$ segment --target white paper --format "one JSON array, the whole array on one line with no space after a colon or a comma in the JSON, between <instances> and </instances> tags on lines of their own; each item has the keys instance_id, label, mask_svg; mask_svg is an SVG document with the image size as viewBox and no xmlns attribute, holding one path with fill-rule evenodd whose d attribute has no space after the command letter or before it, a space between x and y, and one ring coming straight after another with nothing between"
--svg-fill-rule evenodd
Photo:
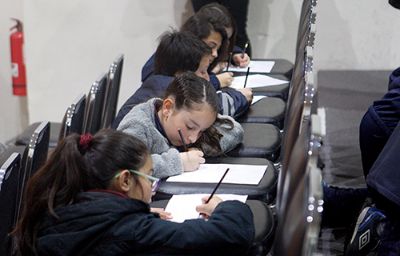
<instances>
[{"instance_id":1,"label":"white paper","mask_svg":"<svg viewBox=\"0 0 400 256\"><path fill-rule=\"evenodd\" d=\"M289 81L278 79L266 75L256 74L252 74L254 75L249 75L247 80L246 87L249 88L253 88L283 84L289 83ZM234 76L232 83L230 87L237 89L240 89L244 87L245 80L246 76L236 76L235 78Z\"/></svg>"},{"instance_id":2,"label":"white paper","mask_svg":"<svg viewBox=\"0 0 400 256\"><path fill-rule=\"evenodd\" d=\"M221 183L238 184L257 185L263 177L268 165L247 165L225 164L201 164L198 170L191 172L185 172L179 175L169 177L166 181L169 182L180 182L203 183L218 183L228 167L230 169Z\"/></svg>"},{"instance_id":3,"label":"white paper","mask_svg":"<svg viewBox=\"0 0 400 256\"><path fill-rule=\"evenodd\" d=\"M195 219L199 217L199 213L196 210L196 206L201 205L202 203L201 199L206 196L209 196L209 194L186 194L184 195L173 195L166 206L165 211L170 212L173 218L171 221L176 222L182 222L188 219ZM237 200L245 203L247 199L247 195L222 194L214 194L220 197L223 201L232 200Z\"/></svg>"},{"instance_id":4,"label":"white paper","mask_svg":"<svg viewBox=\"0 0 400 256\"><path fill-rule=\"evenodd\" d=\"M255 95L257 96L253 96L253 98L251 104L252 105L264 98L268 97L267 96Z\"/></svg>"},{"instance_id":5,"label":"white paper","mask_svg":"<svg viewBox=\"0 0 400 256\"><path fill-rule=\"evenodd\" d=\"M234 72L247 72L247 68L250 67L249 73L270 73L275 63L275 61L266 61L252 60L248 66L248 67L241 68L239 67L233 66L231 65L228 70Z\"/></svg>"}]
</instances>

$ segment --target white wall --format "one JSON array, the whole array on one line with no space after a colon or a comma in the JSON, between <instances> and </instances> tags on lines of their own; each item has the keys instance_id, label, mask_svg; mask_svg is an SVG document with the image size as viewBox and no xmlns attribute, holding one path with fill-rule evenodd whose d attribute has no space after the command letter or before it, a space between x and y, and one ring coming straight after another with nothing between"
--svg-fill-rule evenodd
<instances>
[{"instance_id":1,"label":"white wall","mask_svg":"<svg viewBox=\"0 0 400 256\"><path fill-rule=\"evenodd\" d=\"M314 53L315 59L315 66L319 69L362 69L366 70L383 69L393 69L400 65L400 49L399 51L400 39L399 27L400 21L400 10L395 9L389 5L387 0L376 1L374 0L358 0L334 1L330 0L326 1L320 0L318 4L318 8L316 45Z\"/></svg>"},{"instance_id":2,"label":"white wall","mask_svg":"<svg viewBox=\"0 0 400 256\"><path fill-rule=\"evenodd\" d=\"M140 68L153 51L157 43L157 37L164 31L181 23L182 12L185 8L186 1L161 1L149 0L143 1L121 0L117 1L103 0L89 0L85 1L75 0L64 1L42 0L25 1L24 5L26 24L26 49L29 83L29 106L31 122L46 119L59 122L66 108L77 95L82 92L87 93L91 84L102 72L106 72L113 59L120 53L125 53L125 59L121 92L121 101L125 100L140 84Z\"/></svg>"},{"instance_id":3,"label":"white wall","mask_svg":"<svg viewBox=\"0 0 400 256\"><path fill-rule=\"evenodd\" d=\"M0 64L0 143L4 143L12 137L21 132L23 128L27 125L28 120L27 113L27 97L12 96L11 75L10 47L9 42L10 28L15 24L9 19L12 17L20 19L23 19L22 6L22 0L2 0L0 6Z\"/></svg>"},{"instance_id":4,"label":"white wall","mask_svg":"<svg viewBox=\"0 0 400 256\"><path fill-rule=\"evenodd\" d=\"M158 36L170 27L179 27L185 17L192 13L189 0L87 0L83 1L73 0L66 1L56 0L31 0L23 2L26 43L25 47L28 76L29 123L41 120L59 121L70 102L81 92L87 92L91 84L109 65L118 53L125 53L125 62L119 102L120 106L140 84L140 68L156 47ZM399 62L400 53L395 47L400 41L400 33L396 33L396 24L400 24L400 12L388 6L387 1L363 0L350 0L344 1L334 0L324 1L320 0L318 8L315 69L393 69ZM254 57L284 58L294 61L294 51L301 1L295 0L250 0L248 30L253 46ZM0 86L9 88L9 64L0 61ZM6 59L7 46L0 39L0 60ZM7 134L18 134L20 120L14 121L7 114L7 118L16 125ZM0 35L5 34L6 27L1 14ZM12 111L23 113L18 102ZM5 113L1 113L0 120L4 120ZM2 7L0 12L10 14ZM4 125L1 121L2 132Z\"/></svg>"},{"instance_id":5,"label":"white wall","mask_svg":"<svg viewBox=\"0 0 400 256\"><path fill-rule=\"evenodd\" d=\"M121 86L119 106L134 92L140 84L140 71L143 64L156 48L158 36L170 27L180 27L183 19L192 13L192 8L189 1L175 0L165 0L161 1L153 0L140 1L128 0L112 1L106 0L64 1L37 0L24 2L26 25L26 48L29 83L29 100L30 122L46 119L53 121L59 121L69 103L81 92L88 92L91 83L99 76L102 71L106 71L110 63L118 53L124 53L126 58L124 65L123 78ZM292 0L285 3L260 0L253 0L250 5L249 26L249 33L253 39L254 56L265 57L267 53L271 57L278 56L293 59L293 52L297 26L299 4L294 5ZM290 18L283 18L281 12L291 13ZM279 10L271 13L270 9ZM274 20L279 24L273 26Z\"/></svg>"}]
</instances>

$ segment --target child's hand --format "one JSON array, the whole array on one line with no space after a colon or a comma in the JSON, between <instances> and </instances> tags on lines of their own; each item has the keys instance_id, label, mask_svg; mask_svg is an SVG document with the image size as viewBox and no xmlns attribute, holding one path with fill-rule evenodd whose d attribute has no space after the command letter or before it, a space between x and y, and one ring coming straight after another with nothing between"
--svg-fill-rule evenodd
<instances>
[{"instance_id":1,"label":"child's hand","mask_svg":"<svg viewBox=\"0 0 400 256\"><path fill-rule=\"evenodd\" d=\"M227 87L232 84L233 78L233 73L231 72L226 72L216 75L216 76L220 83L220 87L222 88Z\"/></svg>"},{"instance_id":2,"label":"child's hand","mask_svg":"<svg viewBox=\"0 0 400 256\"><path fill-rule=\"evenodd\" d=\"M197 206L196 207L196 211L206 216L206 217L211 216L211 215L219 203L223 201L222 199L217 196L214 195L208 203L206 204L204 203L208 200L208 196L202 198L202 204Z\"/></svg>"},{"instance_id":3,"label":"child's hand","mask_svg":"<svg viewBox=\"0 0 400 256\"><path fill-rule=\"evenodd\" d=\"M232 58L233 58L233 62L235 65L240 67L243 68L248 66L250 62L250 57L246 54L248 53L244 53L242 58L242 53L238 53L234 54Z\"/></svg>"},{"instance_id":4,"label":"child's hand","mask_svg":"<svg viewBox=\"0 0 400 256\"><path fill-rule=\"evenodd\" d=\"M180 153L181 158L183 166L184 171L193 171L198 169L200 165L200 164L205 163L204 154L202 151L194 149L192 149L187 152Z\"/></svg>"},{"instance_id":5,"label":"child's hand","mask_svg":"<svg viewBox=\"0 0 400 256\"><path fill-rule=\"evenodd\" d=\"M238 91L240 91L246 98L248 102L251 102L253 98L253 96L252 89L250 88L241 88L243 89L238 89Z\"/></svg>"},{"instance_id":6,"label":"child's hand","mask_svg":"<svg viewBox=\"0 0 400 256\"><path fill-rule=\"evenodd\" d=\"M217 74L221 72L226 68L227 64L226 62L219 62L212 70L213 73Z\"/></svg>"},{"instance_id":7,"label":"child's hand","mask_svg":"<svg viewBox=\"0 0 400 256\"><path fill-rule=\"evenodd\" d=\"M159 215L161 219L166 220L172 219L172 217L171 213L164 211L164 208L150 208L150 212L159 214Z\"/></svg>"}]
</instances>

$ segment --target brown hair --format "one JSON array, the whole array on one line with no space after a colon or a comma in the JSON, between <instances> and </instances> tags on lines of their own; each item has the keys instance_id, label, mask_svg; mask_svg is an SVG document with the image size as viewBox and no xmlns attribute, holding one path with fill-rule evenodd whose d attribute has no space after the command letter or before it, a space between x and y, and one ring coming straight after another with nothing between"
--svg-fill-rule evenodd
<instances>
[{"instance_id":1,"label":"brown hair","mask_svg":"<svg viewBox=\"0 0 400 256\"><path fill-rule=\"evenodd\" d=\"M45 164L28 182L22 214L13 233L16 239L19 254L24 255L37 255L36 246L36 239L40 224L41 219L48 214L58 219L55 209L62 206L73 204L76 200L78 193L92 189L106 189L110 186L110 182L118 171L125 169L139 169L144 165L146 160L149 155L147 148L141 141L132 136L115 130L107 129L99 132L92 137L85 135L72 134L63 139L58 145ZM137 176L133 175L137 185L140 184L137 180Z\"/></svg>"}]
</instances>

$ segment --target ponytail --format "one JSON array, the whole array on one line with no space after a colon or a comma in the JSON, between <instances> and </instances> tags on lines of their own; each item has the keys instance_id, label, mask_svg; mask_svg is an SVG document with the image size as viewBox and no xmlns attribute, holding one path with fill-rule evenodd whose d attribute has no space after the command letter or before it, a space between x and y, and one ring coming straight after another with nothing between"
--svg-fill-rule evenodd
<instances>
[{"instance_id":1,"label":"ponytail","mask_svg":"<svg viewBox=\"0 0 400 256\"><path fill-rule=\"evenodd\" d=\"M201 148L203 152L207 152L207 156L214 157L223 155L224 153L220 145L220 139L224 136L214 127L216 126L220 127L223 129L232 130L234 126L234 123L229 119L225 118L221 118L217 116L217 118L214 124L206 130L205 130L201 136L193 145L194 147Z\"/></svg>"},{"instance_id":2,"label":"ponytail","mask_svg":"<svg viewBox=\"0 0 400 256\"><path fill-rule=\"evenodd\" d=\"M127 134L109 129L101 131L92 137L90 134L81 135L73 134L65 138L60 142L43 167L29 179L24 197L22 213L13 234L17 240L19 254L24 255L38 255L36 248L36 238L42 219L47 214L57 219L56 208L75 203L78 193L92 189L107 189L113 177L119 170L128 169L138 169L143 166L149 154L145 145L139 140Z\"/></svg>"}]
</instances>

